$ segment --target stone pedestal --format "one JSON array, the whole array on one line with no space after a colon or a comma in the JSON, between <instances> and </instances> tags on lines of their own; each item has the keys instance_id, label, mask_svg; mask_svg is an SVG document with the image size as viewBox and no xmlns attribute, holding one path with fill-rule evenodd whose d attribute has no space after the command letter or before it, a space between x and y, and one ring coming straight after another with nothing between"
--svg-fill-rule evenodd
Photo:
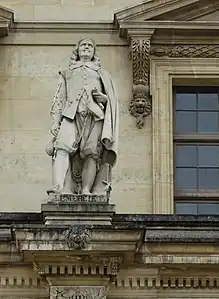
<instances>
[{"instance_id":1,"label":"stone pedestal","mask_svg":"<svg viewBox=\"0 0 219 299\"><path fill-rule=\"evenodd\" d=\"M73 225L77 224L82 225L111 225L112 217L115 212L115 205L109 204L106 196L102 195L75 195L53 195L46 204L41 204L41 209L44 219L46 225L61 225L59 224L68 225Z\"/></svg>"}]
</instances>

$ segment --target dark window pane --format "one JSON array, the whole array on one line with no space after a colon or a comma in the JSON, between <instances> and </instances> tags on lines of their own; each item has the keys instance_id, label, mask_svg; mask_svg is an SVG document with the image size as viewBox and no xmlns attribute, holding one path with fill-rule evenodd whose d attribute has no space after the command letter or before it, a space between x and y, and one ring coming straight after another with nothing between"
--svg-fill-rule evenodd
<instances>
[{"instance_id":1,"label":"dark window pane","mask_svg":"<svg viewBox=\"0 0 219 299\"><path fill-rule=\"evenodd\" d=\"M176 110L196 110L197 108L197 103L196 105L197 100L197 96L196 93L177 93L176 96Z\"/></svg>"},{"instance_id":2,"label":"dark window pane","mask_svg":"<svg viewBox=\"0 0 219 299\"><path fill-rule=\"evenodd\" d=\"M218 94L216 93L202 93L198 94L198 109L201 110L218 110L219 108Z\"/></svg>"},{"instance_id":3,"label":"dark window pane","mask_svg":"<svg viewBox=\"0 0 219 299\"><path fill-rule=\"evenodd\" d=\"M196 120L196 112L191 112L177 111L176 114L176 132L195 132L197 131Z\"/></svg>"},{"instance_id":4,"label":"dark window pane","mask_svg":"<svg viewBox=\"0 0 219 299\"><path fill-rule=\"evenodd\" d=\"M193 203L176 203L176 214L184 214L197 215L198 211L197 206L197 204Z\"/></svg>"},{"instance_id":5,"label":"dark window pane","mask_svg":"<svg viewBox=\"0 0 219 299\"><path fill-rule=\"evenodd\" d=\"M201 204L198 204L198 214L201 215L218 215L219 213L219 204L215 203L208 203L204 204L205 203Z\"/></svg>"},{"instance_id":6,"label":"dark window pane","mask_svg":"<svg viewBox=\"0 0 219 299\"><path fill-rule=\"evenodd\" d=\"M192 203L186 202L184 203L180 202L176 202L175 207L175 212L176 214L187 215L219 215L219 203L211 202L204 202L200 203L200 202L195 203L191 202Z\"/></svg>"},{"instance_id":7,"label":"dark window pane","mask_svg":"<svg viewBox=\"0 0 219 299\"><path fill-rule=\"evenodd\" d=\"M219 166L219 146L215 146L211 145L213 146L198 146L198 166L201 167L215 167Z\"/></svg>"},{"instance_id":8,"label":"dark window pane","mask_svg":"<svg viewBox=\"0 0 219 299\"><path fill-rule=\"evenodd\" d=\"M196 167L197 165L197 147L195 146L187 146L177 145L176 148L176 158L175 156L176 162L176 167Z\"/></svg>"},{"instance_id":9,"label":"dark window pane","mask_svg":"<svg viewBox=\"0 0 219 299\"><path fill-rule=\"evenodd\" d=\"M201 189L219 189L219 169L209 169L205 168L207 169L198 169L198 188Z\"/></svg>"},{"instance_id":10,"label":"dark window pane","mask_svg":"<svg viewBox=\"0 0 219 299\"><path fill-rule=\"evenodd\" d=\"M179 189L197 189L197 169L195 168L176 168L176 188Z\"/></svg>"},{"instance_id":11,"label":"dark window pane","mask_svg":"<svg viewBox=\"0 0 219 299\"><path fill-rule=\"evenodd\" d=\"M218 112L198 112L198 132L218 132Z\"/></svg>"}]
</instances>

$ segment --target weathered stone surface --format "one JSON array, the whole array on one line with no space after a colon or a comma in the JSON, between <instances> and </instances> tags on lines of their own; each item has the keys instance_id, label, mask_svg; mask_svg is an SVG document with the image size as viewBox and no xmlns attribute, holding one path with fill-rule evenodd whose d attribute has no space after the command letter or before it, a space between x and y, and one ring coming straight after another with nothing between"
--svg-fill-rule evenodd
<instances>
[{"instance_id":1,"label":"weathered stone surface","mask_svg":"<svg viewBox=\"0 0 219 299\"><path fill-rule=\"evenodd\" d=\"M50 299L55 299L60 296L62 296L62 298L78 298L78 296L81 298L85 298L89 297L91 299L104 299L106 298L106 294L105 287L103 286L92 286L94 287L88 286L52 286L50 289Z\"/></svg>"},{"instance_id":2,"label":"weathered stone surface","mask_svg":"<svg viewBox=\"0 0 219 299\"><path fill-rule=\"evenodd\" d=\"M196 228L205 227L217 227L219 224L219 216L208 216L186 215L175 215L149 214L145 215L141 214L129 215L131 214L116 214L113 219L114 223L120 225L124 224L129 225L134 224L142 228L153 227L157 227L161 226L166 227L198 227Z\"/></svg>"},{"instance_id":3,"label":"weathered stone surface","mask_svg":"<svg viewBox=\"0 0 219 299\"><path fill-rule=\"evenodd\" d=\"M0 213L0 224L5 224L14 225L17 223L24 224L29 223L33 224L36 223L40 223L42 222L42 218L41 213L20 213L16 212L14 213Z\"/></svg>"},{"instance_id":4,"label":"weathered stone surface","mask_svg":"<svg viewBox=\"0 0 219 299\"><path fill-rule=\"evenodd\" d=\"M68 214L72 212L78 213L95 212L95 208L98 213L106 211L107 212L114 212L115 205L105 204L100 203L82 202L68 202L62 201L64 202L49 202L45 204L42 204L42 212L45 213L48 211L50 211L58 214L60 212L64 212Z\"/></svg>"},{"instance_id":5,"label":"weathered stone surface","mask_svg":"<svg viewBox=\"0 0 219 299\"><path fill-rule=\"evenodd\" d=\"M62 200L49 202L46 204L42 204L41 208L46 225L60 225L64 224L69 225L79 224L84 225L111 225L112 219L115 212L115 205L110 204L106 203L106 198L105 203L99 202L93 202L87 201L85 200L93 197L89 196L83 195L78 197L82 199L82 201L78 200L79 201L66 201Z\"/></svg>"},{"instance_id":6,"label":"weathered stone surface","mask_svg":"<svg viewBox=\"0 0 219 299\"><path fill-rule=\"evenodd\" d=\"M136 4L136 0L122 0L119 2L112 2L109 0L100 1L100 0L94 2L89 0L84 0L80 2L73 0L74 1L68 0L65 1L61 0L50 0L46 2L34 0L26 0L22 2L17 2L10 0L1 0L0 5L4 5L14 10L15 14L15 21L81 21L88 20L92 21L96 21L97 15L99 20L104 21L112 21L114 12L127 6L130 5Z\"/></svg>"},{"instance_id":7,"label":"weathered stone surface","mask_svg":"<svg viewBox=\"0 0 219 299\"><path fill-rule=\"evenodd\" d=\"M173 230L167 229L163 230L159 229L146 229L145 238L145 242L164 242L168 243L173 242L179 242L186 243L190 242L195 243L218 242L219 240L219 231L214 231L208 230L210 231L203 230L199 231L195 230L186 230L182 228L179 230Z\"/></svg>"},{"instance_id":8,"label":"weathered stone surface","mask_svg":"<svg viewBox=\"0 0 219 299\"><path fill-rule=\"evenodd\" d=\"M12 231L10 227L6 227L2 226L4 227L0 227L0 242L5 242L13 240L13 236Z\"/></svg>"},{"instance_id":9,"label":"weathered stone surface","mask_svg":"<svg viewBox=\"0 0 219 299\"><path fill-rule=\"evenodd\" d=\"M169 228L170 229L173 227L179 227L179 230L184 227L191 228L195 228L198 230L201 228L217 228L219 225L219 216L208 216L186 215L166 215L144 214L119 214L117 213L113 215L113 224L112 228L116 229L120 229L127 228L128 230L137 229L152 228L157 229L157 227ZM0 212L0 224L9 224L11 225L33 223L31 224L39 223L43 224L43 219L41 213L31 213L17 212L13 213L9 212ZM63 205L63 211L69 211L69 209L74 210L76 204L70 204L66 203L62 204L54 204L56 203L48 204L43 204L43 208L48 206L52 210L59 211L59 206L62 207ZM213 233L218 232L212 229ZM103 207L106 205L102 205Z\"/></svg>"}]
</instances>

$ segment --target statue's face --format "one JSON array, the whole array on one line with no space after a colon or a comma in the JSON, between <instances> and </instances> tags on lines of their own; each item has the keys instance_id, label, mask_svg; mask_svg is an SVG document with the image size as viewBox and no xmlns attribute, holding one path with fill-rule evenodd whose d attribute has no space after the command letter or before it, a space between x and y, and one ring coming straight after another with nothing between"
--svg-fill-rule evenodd
<instances>
[{"instance_id":1,"label":"statue's face","mask_svg":"<svg viewBox=\"0 0 219 299\"><path fill-rule=\"evenodd\" d=\"M91 40L87 38L83 39L79 44L78 53L79 54L80 60L85 60L83 59L90 60L93 58L94 54L94 45L92 41L93 40Z\"/></svg>"}]
</instances>

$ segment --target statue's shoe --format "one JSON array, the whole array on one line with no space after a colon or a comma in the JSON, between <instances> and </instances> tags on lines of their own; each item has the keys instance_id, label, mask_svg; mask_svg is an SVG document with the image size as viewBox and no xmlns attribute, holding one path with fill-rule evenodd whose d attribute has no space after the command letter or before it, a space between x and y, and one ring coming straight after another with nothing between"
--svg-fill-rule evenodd
<instances>
[{"instance_id":1,"label":"statue's shoe","mask_svg":"<svg viewBox=\"0 0 219 299\"><path fill-rule=\"evenodd\" d=\"M53 193L57 194L61 194L60 186L58 185L53 186L50 190L49 188L47 191L47 194L50 195L51 193L55 194Z\"/></svg>"}]
</instances>

